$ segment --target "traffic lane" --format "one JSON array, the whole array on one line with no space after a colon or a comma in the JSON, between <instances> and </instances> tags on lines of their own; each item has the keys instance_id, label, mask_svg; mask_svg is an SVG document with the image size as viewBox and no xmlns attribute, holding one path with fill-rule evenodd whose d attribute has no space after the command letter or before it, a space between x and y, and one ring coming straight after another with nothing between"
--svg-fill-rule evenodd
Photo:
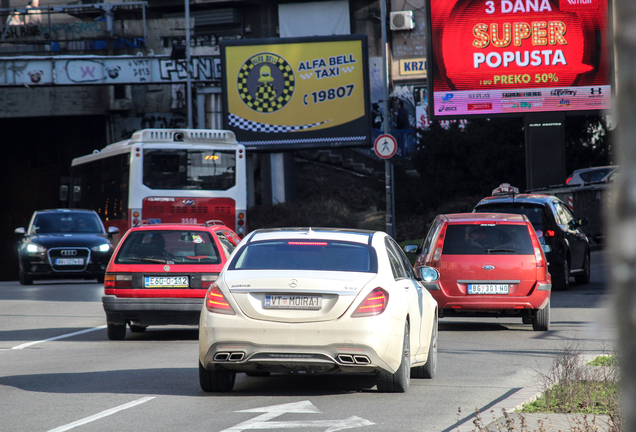
<instances>
[{"instance_id":1,"label":"traffic lane","mask_svg":"<svg viewBox=\"0 0 636 432\"><path fill-rule=\"evenodd\" d=\"M58 280L56 281L36 281L31 285L22 285L17 282L0 282L0 301L5 300L25 300L48 301L81 302L100 302L104 291L103 284L81 280Z\"/></svg>"},{"instance_id":2,"label":"traffic lane","mask_svg":"<svg viewBox=\"0 0 636 432\"><path fill-rule=\"evenodd\" d=\"M94 283L80 283L74 282L58 282L54 284L39 284L25 287L16 282L0 282L0 349L12 349L24 344L53 338L105 325L105 317L101 301L102 285ZM78 297L91 300L99 297L99 301L68 301L68 297Z\"/></svg>"},{"instance_id":3,"label":"traffic lane","mask_svg":"<svg viewBox=\"0 0 636 432\"><path fill-rule=\"evenodd\" d=\"M73 422L145 397L154 399L91 423L90 430L111 430L118 427L147 427L149 421L157 431L164 425L175 425L188 430L224 430L259 415L242 410L261 410L276 403L295 403L309 400L319 412L296 414L286 413L277 419L283 421L296 421L300 417L310 422L358 416L375 424L362 428L366 430L388 431L445 430L462 416L534 381L534 369L546 370L564 341L598 342L598 338L590 338L588 321L590 309L557 307L553 316L553 331L540 334L514 320L474 320L466 323L441 321L439 375L433 380L412 380L409 392L403 395L383 394L372 388L373 382L367 377L319 376L274 376L263 378L239 376L235 392L228 394L204 394L198 386L196 329L151 327L146 333L130 334L124 342L107 341L103 330L61 341L49 342L19 351L0 352L2 394L9 393L6 424L16 426L6 430L21 429L26 406L38 406L37 412L29 412L29 416L50 429ZM576 285L571 292L559 293L567 305L567 296L578 295ZM598 302L587 301L591 306Z\"/></svg>"}]
</instances>

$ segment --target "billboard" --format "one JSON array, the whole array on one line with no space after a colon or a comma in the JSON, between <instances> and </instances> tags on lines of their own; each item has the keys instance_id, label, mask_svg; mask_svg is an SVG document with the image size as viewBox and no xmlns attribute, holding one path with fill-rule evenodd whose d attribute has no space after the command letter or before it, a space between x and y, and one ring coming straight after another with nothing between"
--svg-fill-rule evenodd
<instances>
[{"instance_id":1,"label":"billboard","mask_svg":"<svg viewBox=\"0 0 636 432\"><path fill-rule=\"evenodd\" d=\"M523 115L527 113L560 111L575 112L607 110L611 108L611 51L608 0L429 0L429 108L429 112L433 118L464 118L472 116Z\"/></svg>"},{"instance_id":2,"label":"billboard","mask_svg":"<svg viewBox=\"0 0 636 432\"><path fill-rule=\"evenodd\" d=\"M249 40L245 41L224 41L221 45L224 122L224 127L234 132L238 141L249 149L270 151L351 146L371 146L371 130L370 115L367 40L365 35L346 35L346 36Z\"/></svg>"}]
</instances>

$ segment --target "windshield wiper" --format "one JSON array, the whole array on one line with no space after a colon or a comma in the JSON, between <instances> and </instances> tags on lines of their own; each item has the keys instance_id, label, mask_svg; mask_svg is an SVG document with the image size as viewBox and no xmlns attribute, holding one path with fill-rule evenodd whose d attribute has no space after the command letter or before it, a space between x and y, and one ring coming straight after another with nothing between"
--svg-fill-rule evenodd
<instances>
[{"instance_id":1,"label":"windshield wiper","mask_svg":"<svg viewBox=\"0 0 636 432\"><path fill-rule=\"evenodd\" d=\"M147 262L163 263L165 264L166 263L166 259L145 258L131 257L127 257L126 260L142 261Z\"/></svg>"},{"instance_id":2,"label":"windshield wiper","mask_svg":"<svg viewBox=\"0 0 636 432\"><path fill-rule=\"evenodd\" d=\"M504 252L511 253L516 253L516 250L512 249L498 248L494 248L496 249L488 249L487 252L490 253Z\"/></svg>"}]
</instances>

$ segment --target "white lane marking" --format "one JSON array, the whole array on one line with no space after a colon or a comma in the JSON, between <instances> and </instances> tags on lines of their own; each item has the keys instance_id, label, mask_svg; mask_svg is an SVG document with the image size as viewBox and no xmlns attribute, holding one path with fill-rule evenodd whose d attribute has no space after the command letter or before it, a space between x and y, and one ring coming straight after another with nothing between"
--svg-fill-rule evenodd
<instances>
[{"instance_id":1,"label":"white lane marking","mask_svg":"<svg viewBox=\"0 0 636 432\"><path fill-rule=\"evenodd\" d=\"M90 332L103 329L107 327L106 325L97 327L83 330L67 334L46 339L27 343L16 346L10 349L21 349L37 344L41 343L70 337Z\"/></svg>"},{"instance_id":2,"label":"white lane marking","mask_svg":"<svg viewBox=\"0 0 636 432\"><path fill-rule=\"evenodd\" d=\"M333 432L341 430L373 425L374 423L360 417L354 416L345 419L337 420L297 421L281 421L271 422L270 420L286 413L321 413L310 401L303 401L301 402L291 403L238 411L239 412L262 412L263 414L220 432L241 432L247 430L254 430L259 429L263 430L282 429L313 428L327 428L324 432Z\"/></svg>"},{"instance_id":3,"label":"white lane marking","mask_svg":"<svg viewBox=\"0 0 636 432\"><path fill-rule=\"evenodd\" d=\"M119 411L127 409L146 402L155 398L156 397L145 397L111 409L109 409L97 414L57 428L47 431L50 432L60 432L67 431L74 428L94 421L102 418L116 413Z\"/></svg>"}]
</instances>

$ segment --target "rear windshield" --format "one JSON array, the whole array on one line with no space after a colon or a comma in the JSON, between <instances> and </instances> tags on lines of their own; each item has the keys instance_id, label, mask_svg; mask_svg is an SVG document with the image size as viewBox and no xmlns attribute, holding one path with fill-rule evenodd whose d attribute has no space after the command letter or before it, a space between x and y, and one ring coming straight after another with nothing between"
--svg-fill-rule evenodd
<instances>
[{"instance_id":1,"label":"rear windshield","mask_svg":"<svg viewBox=\"0 0 636 432\"><path fill-rule=\"evenodd\" d=\"M377 273L377 257L373 248L365 244L335 241L310 241L304 240L286 240L262 241L250 243L241 249L234 258L230 266L231 270L262 270L266 269L287 270L313 270L359 272Z\"/></svg>"},{"instance_id":2,"label":"rear windshield","mask_svg":"<svg viewBox=\"0 0 636 432\"><path fill-rule=\"evenodd\" d=\"M104 233L100 219L96 214L85 212L81 213L77 212L65 212L61 213L41 213L37 215L33 223L33 228L36 234L63 233L76 234L85 233L102 234Z\"/></svg>"},{"instance_id":3,"label":"rear windshield","mask_svg":"<svg viewBox=\"0 0 636 432\"><path fill-rule=\"evenodd\" d=\"M500 224L466 225L447 225L442 254L461 255L504 254L525 255L529 255L533 254L533 249L527 226L525 225Z\"/></svg>"},{"instance_id":4,"label":"rear windshield","mask_svg":"<svg viewBox=\"0 0 636 432\"><path fill-rule=\"evenodd\" d=\"M476 208L474 212L510 213L515 214L526 215L532 224L535 226L548 224L543 211L544 207L540 205L535 205L523 203L497 203L499 204L487 205L482 205Z\"/></svg>"},{"instance_id":5,"label":"rear windshield","mask_svg":"<svg viewBox=\"0 0 636 432\"><path fill-rule=\"evenodd\" d=\"M222 264L222 259L216 244L210 233L205 231L179 230L158 230L156 231L139 231L131 232L126 238L115 259L116 263L124 264L141 263L165 263L170 262L174 264Z\"/></svg>"}]
</instances>

